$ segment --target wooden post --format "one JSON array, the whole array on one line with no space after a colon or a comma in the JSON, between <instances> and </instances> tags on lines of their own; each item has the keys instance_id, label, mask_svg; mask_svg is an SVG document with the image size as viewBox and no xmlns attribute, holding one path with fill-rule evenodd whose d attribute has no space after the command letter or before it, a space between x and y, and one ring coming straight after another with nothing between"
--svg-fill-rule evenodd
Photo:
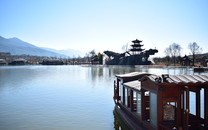
<instances>
[{"instance_id":1,"label":"wooden post","mask_svg":"<svg viewBox=\"0 0 208 130\"><path fill-rule=\"evenodd\" d=\"M184 99L184 89L180 89L181 92L179 93L181 93L180 98L180 102L179 103L181 104L181 108L179 108L180 110L180 116L178 118L180 117L179 121L180 119L180 126L183 126L184 124L184 107L185 109L184 102L185 102Z\"/></svg>"},{"instance_id":2,"label":"wooden post","mask_svg":"<svg viewBox=\"0 0 208 130\"><path fill-rule=\"evenodd\" d=\"M196 95L196 117L200 118L200 88L197 88Z\"/></svg>"},{"instance_id":3,"label":"wooden post","mask_svg":"<svg viewBox=\"0 0 208 130\"><path fill-rule=\"evenodd\" d=\"M205 125L205 130L207 128L208 130L208 88L204 88L204 111Z\"/></svg>"},{"instance_id":4,"label":"wooden post","mask_svg":"<svg viewBox=\"0 0 208 130\"><path fill-rule=\"evenodd\" d=\"M133 101L134 103L133 98L133 90L131 88L130 93L130 105L131 111L134 111L134 104Z\"/></svg>"},{"instance_id":5,"label":"wooden post","mask_svg":"<svg viewBox=\"0 0 208 130\"><path fill-rule=\"evenodd\" d=\"M131 107L131 92L130 94L131 90L129 87L127 90L127 92L128 98L127 96L128 100L128 105L127 103L128 107Z\"/></svg>"},{"instance_id":6,"label":"wooden post","mask_svg":"<svg viewBox=\"0 0 208 130\"><path fill-rule=\"evenodd\" d=\"M122 84L123 90L123 105L125 105L125 88Z\"/></svg>"},{"instance_id":7,"label":"wooden post","mask_svg":"<svg viewBox=\"0 0 208 130\"><path fill-rule=\"evenodd\" d=\"M157 109L157 130L158 130L162 129L160 127L160 122L161 124L163 120L164 108L163 110L164 103L164 99L163 101L162 94L163 93L159 88L159 92L158 90L156 94L157 94L157 107L156 105Z\"/></svg>"},{"instance_id":8,"label":"wooden post","mask_svg":"<svg viewBox=\"0 0 208 130\"><path fill-rule=\"evenodd\" d=\"M119 88L122 86L119 86L119 81L121 80L117 79L117 83L116 92L117 103L119 99L120 101L119 92Z\"/></svg>"},{"instance_id":9,"label":"wooden post","mask_svg":"<svg viewBox=\"0 0 208 130\"><path fill-rule=\"evenodd\" d=\"M117 98L117 95L116 90L117 86L116 85L116 81L114 79L114 102Z\"/></svg>"},{"instance_id":10,"label":"wooden post","mask_svg":"<svg viewBox=\"0 0 208 130\"><path fill-rule=\"evenodd\" d=\"M189 107L189 91L188 86L185 86L186 88L185 92L186 90L186 99L185 103L186 101L186 105L185 108L186 106L185 113L185 130L188 130L189 128L189 110L190 112Z\"/></svg>"},{"instance_id":11,"label":"wooden post","mask_svg":"<svg viewBox=\"0 0 208 130\"><path fill-rule=\"evenodd\" d=\"M176 119L177 123L176 121L177 125L177 126L181 126L182 125L181 120L182 120L181 113L181 107L182 109L181 104L182 106L181 100L182 102L181 95L181 89L178 88L178 93L177 102L177 106L176 110L177 108L176 113L177 111L176 115Z\"/></svg>"},{"instance_id":12,"label":"wooden post","mask_svg":"<svg viewBox=\"0 0 208 130\"><path fill-rule=\"evenodd\" d=\"M146 115L145 110L145 101L146 103L144 96L145 96L144 93L145 93L144 89L141 89L141 116L142 120L145 120L145 113Z\"/></svg>"}]
</instances>

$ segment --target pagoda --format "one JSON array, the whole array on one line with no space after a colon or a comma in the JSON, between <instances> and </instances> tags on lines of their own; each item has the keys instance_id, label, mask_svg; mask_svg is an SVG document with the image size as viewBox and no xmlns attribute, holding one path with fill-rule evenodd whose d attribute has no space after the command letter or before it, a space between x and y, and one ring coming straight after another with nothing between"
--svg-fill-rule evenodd
<instances>
[{"instance_id":1,"label":"pagoda","mask_svg":"<svg viewBox=\"0 0 208 130\"><path fill-rule=\"evenodd\" d=\"M144 49L142 49L142 46L145 46L141 44L142 41L137 39L132 41L133 43L131 46L133 47L129 50L134 54L132 55L136 55L137 53L137 55L141 53Z\"/></svg>"},{"instance_id":2,"label":"pagoda","mask_svg":"<svg viewBox=\"0 0 208 130\"><path fill-rule=\"evenodd\" d=\"M141 44L142 41L137 39L132 41L131 49L130 49L127 51L122 53L118 53L110 51L104 51L104 52L108 57L106 63L108 65L149 65L153 63L149 60L148 59L150 55L153 55L159 51L156 49L152 49L146 50L141 48L145 45Z\"/></svg>"}]
</instances>

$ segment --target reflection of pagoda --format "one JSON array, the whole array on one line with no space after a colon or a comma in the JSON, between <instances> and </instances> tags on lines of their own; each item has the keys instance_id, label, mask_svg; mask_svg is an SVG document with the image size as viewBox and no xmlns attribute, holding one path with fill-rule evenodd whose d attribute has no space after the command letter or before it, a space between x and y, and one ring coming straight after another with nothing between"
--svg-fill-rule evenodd
<instances>
[{"instance_id":1,"label":"reflection of pagoda","mask_svg":"<svg viewBox=\"0 0 208 130\"><path fill-rule=\"evenodd\" d=\"M109 60L106 61L106 64L111 65L149 65L153 63L147 59L150 57L148 56L153 55L159 51L156 49L152 49L146 50L141 48L145 45L142 45L141 43L142 41L137 39L132 41L133 44L131 46L132 48L130 50L123 53L118 53L110 51L104 51L104 52L108 57Z\"/></svg>"},{"instance_id":2,"label":"reflection of pagoda","mask_svg":"<svg viewBox=\"0 0 208 130\"><path fill-rule=\"evenodd\" d=\"M141 48L143 45L139 43L143 42L137 39L133 41L132 40L133 44L131 45L132 47L133 48L129 50L134 54L132 55L140 54L144 49Z\"/></svg>"}]
</instances>

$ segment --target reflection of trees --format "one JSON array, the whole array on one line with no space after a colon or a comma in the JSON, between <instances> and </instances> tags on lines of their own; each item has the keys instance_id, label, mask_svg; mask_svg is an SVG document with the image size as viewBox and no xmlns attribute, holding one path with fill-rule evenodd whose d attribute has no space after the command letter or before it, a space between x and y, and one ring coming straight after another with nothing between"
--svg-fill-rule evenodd
<instances>
[{"instance_id":1,"label":"reflection of trees","mask_svg":"<svg viewBox=\"0 0 208 130\"><path fill-rule=\"evenodd\" d=\"M91 66L91 78L93 82L96 81L100 81L104 80L105 82L109 82L109 79L112 80L115 78L115 75L128 73L133 72L142 72L156 74L160 75L161 74L168 74L172 75L185 74L193 74L193 70L188 67L172 67L160 68L152 66L120 66L116 65L114 66Z\"/></svg>"},{"instance_id":2,"label":"reflection of trees","mask_svg":"<svg viewBox=\"0 0 208 130\"><path fill-rule=\"evenodd\" d=\"M92 66L90 67L91 79L94 83L96 81L100 81L104 80L105 82L109 82L109 79L112 80L114 79L115 75L128 73L137 71L138 72L147 72L147 74L149 70L147 66L120 66L117 65L113 66Z\"/></svg>"},{"instance_id":3,"label":"reflection of trees","mask_svg":"<svg viewBox=\"0 0 208 130\"><path fill-rule=\"evenodd\" d=\"M174 75L179 75L180 74L185 75L189 75L193 74L193 70L191 68L187 67L168 67L164 69L168 70L167 71L167 74Z\"/></svg>"},{"instance_id":4,"label":"reflection of trees","mask_svg":"<svg viewBox=\"0 0 208 130\"><path fill-rule=\"evenodd\" d=\"M133 72L148 72L148 66L111 66L109 69L109 73L113 74L113 76L117 75L118 74L123 74Z\"/></svg>"},{"instance_id":5,"label":"reflection of trees","mask_svg":"<svg viewBox=\"0 0 208 130\"><path fill-rule=\"evenodd\" d=\"M91 69L91 77L94 82L98 77L99 79L103 77L103 73L104 69L103 71L104 68L101 66L92 66Z\"/></svg>"},{"instance_id":6,"label":"reflection of trees","mask_svg":"<svg viewBox=\"0 0 208 130\"><path fill-rule=\"evenodd\" d=\"M176 75L180 74L184 74L188 75L193 74L193 69L192 69L188 67L173 67L175 66L169 67L171 66L163 68L159 67L149 66L120 66L116 65L114 66L91 66L90 69L90 75L92 76L88 78L91 78L92 82L100 82L100 81L109 83L110 82L114 82L111 80L114 80L115 76L115 75L128 73L133 72L142 72L155 74L159 75L164 74Z\"/></svg>"}]
</instances>

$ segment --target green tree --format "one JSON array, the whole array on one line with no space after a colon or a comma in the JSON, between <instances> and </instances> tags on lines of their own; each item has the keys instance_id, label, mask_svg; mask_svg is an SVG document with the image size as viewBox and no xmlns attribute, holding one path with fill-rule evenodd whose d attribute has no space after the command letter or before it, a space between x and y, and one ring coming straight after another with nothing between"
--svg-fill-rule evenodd
<instances>
[{"instance_id":1,"label":"green tree","mask_svg":"<svg viewBox=\"0 0 208 130\"><path fill-rule=\"evenodd\" d=\"M98 58L99 64L103 64L103 54L102 54L99 52L97 56L98 56Z\"/></svg>"}]
</instances>

